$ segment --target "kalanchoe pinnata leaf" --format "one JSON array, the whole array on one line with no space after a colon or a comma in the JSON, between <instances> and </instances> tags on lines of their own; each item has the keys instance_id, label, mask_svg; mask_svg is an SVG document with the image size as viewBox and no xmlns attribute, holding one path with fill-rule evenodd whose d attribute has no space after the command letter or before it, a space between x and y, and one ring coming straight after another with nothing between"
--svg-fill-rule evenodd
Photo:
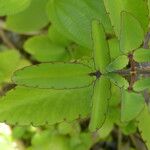
<instances>
[{"instance_id":1,"label":"kalanchoe pinnata leaf","mask_svg":"<svg viewBox=\"0 0 150 150\"><path fill-rule=\"evenodd\" d=\"M83 118L87 117L89 114L91 106L91 102L90 100L93 92L92 91L93 87L92 86L88 87L79 89L59 90L31 88L23 87L16 87L16 89L14 89L8 92L5 96L0 99L0 122L6 122L13 125L17 124L22 125L29 125L31 124L35 126L43 125L47 124L52 125L63 121L66 120L67 122L72 121L80 117Z\"/></svg>"},{"instance_id":2,"label":"kalanchoe pinnata leaf","mask_svg":"<svg viewBox=\"0 0 150 150\"><path fill-rule=\"evenodd\" d=\"M92 35L94 47L94 58L96 70L98 70L102 73L105 73L106 71L106 67L110 62L109 48L108 45L106 38L105 32L102 24L100 24L100 22L96 20L95 19L92 23Z\"/></svg>"},{"instance_id":3,"label":"kalanchoe pinnata leaf","mask_svg":"<svg viewBox=\"0 0 150 150\"><path fill-rule=\"evenodd\" d=\"M34 32L42 28L48 24L49 22L48 17L46 13L46 8L45 8L47 4L48 0L32 0L30 6L28 8L21 12L14 15L8 16L6 20L6 28L15 32L22 33L30 32Z\"/></svg>"},{"instance_id":4,"label":"kalanchoe pinnata leaf","mask_svg":"<svg viewBox=\"0 0 150 150\"><path fill-rule=\"evenodd\" d=\"M48 10L48 14L50 18L51 21L58 30L61 33L70 39L81 45L91 49L92 48L91 29L91 23L93 19L100 19L106 28L107 31L109 32L113 31L111 29L111 25L107 14L102 0L92 0L94 1L88 0L50 0L47 8Z\"/></svg>"},{"instance_id":5,"label":"kalanchoe pinnata leaf","mask_svg":"<svg viewBox=\"0 0 150 150\"><path fill-rule=\"evenodd\" d=\"M143 111L137 119L138 121L138 128L144 141L145 141L145 145L146 144L148 149L150 149L150 135L149 137L150 129L150 114L149 110L147 106L146 105Z\"/></svg>"},{"instance_id":6,"label":"kalanchoe pinnata leaf","mask_svg":"<svg viewBox=\"0 0 150 150\"><path fill-rule=\"evenodd\" d=\"M138 48L140 49L137 49L134 53L134 60L138 62L150 62L150 49Z\"/></svg>"},{"instance_id":7,"label":"kalanchoe pinnata leaf","mask_svg":"<svg viewBox=\"0 0 150 150\"><path fill-rule=\"evenodd\" d=\"M78 88L85 87L90 85L94 82L95 78L95 77L90 75L90 74L93 70L88 66L82 64L66 63L61 63L57 62L59 63L45 63L37 65L29 66L15 72L12 79L16 84L21 85L27 86L29 87L46 88L63 89L68 88L66 89L74 88Z\"/></svg>"},{"instance_id":8,"label":"kalanchoe pinnata leaf","mask_svg":"<svg viewBox=\"0 0 150 150\"><path fill-rule=\"evenodd\" d=\"M12 15L18 13L22 11L28 7L31 1L32 0L20 0L22 1L14 0L0 0L0 16L8 15Z\"/></svg>"},{"instance_id":9,"label":"kalanchoe pinnata leaf","mask_svg":"<svg viewBox=\"0 0 150 150\"><path fill-rule=\"evenodd\" d=\"M123 55L116 58L116 59L109 64L106 68L108 72L111 72L123 69L124 68L128 65L129 60L127 56L125 55Z\"/></svg>"},{"instance_id":10,"label":"kalanchoe pinnata leaf","mask_svg":"<svg viewBox=\"0 0 150 150\"><path fill-rule=\"evenodd\" d=\"M122 98L121 113L121 120L124 122L128 122L136 118L143 109L145 105L145 101L143 96L140 94L132 92L126 91L127 90L122 90Z\"/></svg>"},{"instance_id":11,"label":"kalanchoe pinnata leaf","mask_svg":"<svg viewBox=\"0 0 150 150\"><path fill-rule=\"evenodd\" d=\"M146 77L148 78L142 78L138 80L134 83L133 88L135 91L142 91L150 88L150 77Z\"/></svg>"},{"instance_id":12,"label":"kalanchoe pinnata leaf","mask_svg":"<svg viewBox=\"0 0 150 150\"><path fill-rule=\"evenodd\" d=\"M139 21L131 14L127 12L123 11L121 14L121 23L120 40L120 50L124 53L126 54L133 51L134 50L140 47L143 42L144 38L144 31Z\"/></svg>"},{"instance_id":13,"label":"kalanchoe pinnata leaf","mask_svg":"<svg viewBox=\"0 0 150 150\"><path fill-rule=\"evenodd\" d=\"M106 11L108 12L112 25L114 28L115 34L116 32L117 37L119 37L121 27L120 26L121 18L120 14L123 10L124 11L131 13L135 18L137 18L141 25L144 30L144 32L147 32L148 22L149 24L149 19L148 15L149 11L147 5L147 1L143 0L104 0L105 8L106 6ZM141 10L143 11L140 11Z\"/></svg>"},{"instance_id":14,"label":"kalanchoe pinnata leaf","mask_svg":"<svg viewBox=\"0 0 150 150\"><path fill-rule=\"evenodd\" d=\"M107 77L101 76L96 82L95 84L93 97L92 98L92 107L91 118L89 127L90 131L94 131L102 127L102 126L105 121L107 115L108 107L108 101L110 98L110 91L111 85L109 79L105 78Z\"/></svg>"},{"instance_id":15,"label":"kalanchoe pinnata leaf","mask_svg":"<svg viewBox=\"0 0 150 150\"><path fill-rule=\"evenodd\" d=\"M45 62L60 61L64 61L69 60L69 53L66 49L65 46L61 46L53 43L52 42L48 37L49 36L43 35L39 35L41 36L36 36L32 37L27 40L26 41L24 44L24 48L27 52L31 54L33 58L41 62Z\"/></svg>"},{"instance_id":16,"label":"kalanchoe pinnata leaf","mask_svg":"<svg viewBox=\"0 0 150 150\"><path fill-rule=\"evenodd\" d=\"M113 83L119 87L122 88L127 89L129 86L129 84L127 80L120 75L115 73L110 73L105 75L107 76L105 77L108 77L112 83Z\"/></svg>"}]
</instances>

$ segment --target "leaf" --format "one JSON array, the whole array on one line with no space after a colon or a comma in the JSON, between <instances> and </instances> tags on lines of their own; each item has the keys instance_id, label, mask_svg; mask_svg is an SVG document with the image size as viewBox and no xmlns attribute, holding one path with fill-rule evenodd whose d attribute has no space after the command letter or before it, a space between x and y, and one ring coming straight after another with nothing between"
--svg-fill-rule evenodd
<instances>
[{"instance_id":1,"label":"leaf","mask_svg":"<svg viewBox=\"0 0 150 150\"><path fill-rule=\"evenodd\" d=\"M90 74L92 71L92 69L91 68L87 66L82 64L64 63L61 63L57 62L59 63L45 63L37 65L29 66L15 72L12 78L12 79L16 84L30 87L45 88L63 89L68 88L78 88L85 87L90 85L94 82L95 78L96 77L90 76Z\"/></svg>"},{"instance_id":2,"label":"leaf","mask_svg":"<svg viewBox=\"0 0 150 150\"><path fill-rule=\"evenodd\" d=\"M49 37L45 35L41 35L39 36L35 36L31 38L28 39L24 44L24 49L29 53L37 60L41 62L60 61L64 61L69 59L69 54L65 48L65 47L58 45L55 44L51 42L52 41L48 38Z\"/></svg>"},{"instance_id":3,"label":"leaf","mask_svg":"<svg viewBox=\"0 0 150 150\"><path fill-rule=\"evenodd\" d=\"M133 88L135 91L142 91L150 88L150 78L148 77L146 78L144 78L139 80L134 83Z\"/></svg>"},{"instance_id":4,"label":"leaf","mask_svg":"<svg viewBox=\"0 0 150 150\"><path fill-rule=\"evenodd\" d=\"M134 60L138 62L150 62L150 49L138 48L140 49L137 49L134 53Z\"/></svg>"},{"instance_id":5,"label":"leaf","mask_svg":"<svg viewBox=\"0 0 150 150\"><path fill-rule=\"evenodd\" d=\"M111 28L108 16L104 7L103 1L101 0L92 0L94 1L88 0L52 0L54 1L49 1L48 10L48 14L51 21L59 32L67 37L71 40L74 41L80 45L91 49L92 48L91 29L91 23L93 19L97 19L101 20L102 24L110 31L111 30L107 28Z\"/></svg>"},{"instance_id":6,"label":"leaf","mask_svg":"<svg viewBox=\"0 0 150 150\"><path fill-rule=\"evenodd\" d=\"M8 15L12 15L20 12L26 9L29 5L31 1L32 0L20 0L22 1L14 0L0 0L0 16Z\"/></svg>"},{"instance_id":7,"label":"leaf","mask_svg":"<svg viewBox=\"0 0 150 150\"><path fill-rule=\"evenodd\" d=\"M6 20L6 27L11 30L15 32L23 33L28 32L33 32L38 30L42 28L48 24L48 18L46 14L46 10L45 8L48 1L49 0L32 0L30 6L25 10L20 13L19 13L15 15L8 16Z\"/></svg>"},{"instance_id":8,"label":"leaf","mask_svg":"<svg viewBox=\"0 0 150 150\"><path fill-rule=\"evenodd\" d=\"M95 65L96 69L100 71L101 73L105 73L106 71L106 67L110 62L109 49L108 44L106 40L106 37L104 29L102 25L103 24L98 23L100 22L96 20L92 22L92 35L94 47L94 57Z\"/></svg>"},{"instance_id":9,"label":"leaf","mask_svg":"<svg viewBox=\"0 0 150 150\"><path fill-rule=\"evenodd\" d=\"M122 98L121 113L121 120L124 122L128 122L136 118L139 114L144 109L145 103L144 97L141 94L130 92L123 90L122 93Z\"/></svg>"},{"instance_id":10,"label":"leaf","mask_svg":"<svg viewBox=\"0 0 150 150\"><path fill-rule=\"evenodd\" d=\"M122 52L126 54L140 47L143 42L144 38L144 32L141 26L141 25L137 19L129 13L128 13L124 11L124 12L121 13L121 24L120 41L120 48Z\"/></svg>"},{"instance_id":11,"label":"leaf","mask_svg":"<svg viewBox=\"0 0 150 150\"><path fill-rule=\"evenodd\" d=\"M141 25L144 30L145 34L146 33L148 29L148 25L149 21L148 16L149 11L147 5L147 1L139 0L104 0L104 2L105 6L110 18L112 24L114 28L115 34L116 32L117 37L119 37L121 27L120 26L121 18L120 13L123 11L129 12L130 13L139 21ZM141 10L143 11L140 11ZM131 30L132 32L132 29Z\"/></svg>"},{"instance_id":12,"label":"leaf","mask_svg":"<svg viewBox=\"0 0 150 150\"><path fill-rule=\"evenodd\" d=\"M128 65L129 61L128 57L126 55L122 55L118 57L108 65L106 69L107 69L108 72L111 72L123 69L124 68Z\"/></svg>"},{"instance_id":13,"label":"leaf","mask_svg":"<svg viewBox=\"0 0 150 150\"><path fill-rule=\"evenodd\" d=\"M111 80L110 81L116 85L121 88L127 89L129 86L129 84L127 80L120 75L115 73L111 73L104 75Z\"/></svg>"},{"instance_id":14,"label":"leaf","mask_svg":"<svg viewBox=\"0 0 150 150\"><path fill-rule=\"evenodd\" d=\"M92 107L91 118L89 128L91 132L92 130L92 132L100 128L101 128L105 121L108 109L108 101L110 98L110 81L106 78L103 76L101 76L96 82L95 84L93 97L92 98Z\"/></svg>"},{"instance_id":15,"label":"leaf","mask_svg":"<svg viewBox=\"0 0 150 150\"><path fill-rule=\"evenodd\" d=\"M108 40L110 54L111 60L113 60L117 58L119 56L123 54L121 52L120 49L119 41L115 38L111 38L113 39Z\"/></svg>"},{"instance_id":16,"label":"leaf","mask_svg":"<svg viewBox=\"0 0 150 150\"><path fill-rule=\"evenodd\" d=\"M150 121L150 114L148 110L148 108L146 105L145 108L138 118L137 120L139 121L138 126L139 129L141 133L142 139L143 137L144 142L147 146L148 149L150 149L150 135L149 137L150 129L150 125L149 127Z\"/></svg>"},{"instance_id":17,"label":"leaf","mask_svg":"<svg viewBox=\"0 0 150 150\"><path fill-rule=\"evenodd\" d=\"M17 123L20 125L29 125L31 124L35 126L40 126L46 124L52 125L58 123L59 123L65 120L69 122L74 120L80 117L82 118L87 117L90 111L90 101L92 94L92 86L80 89L66 90L60 90L42 89L34 88L18 87L14 90L12 90L5 96L0 99L0 121L3 122L5 121L9 124L13 124L13 125Z\"/></svg>"}]
</instances>

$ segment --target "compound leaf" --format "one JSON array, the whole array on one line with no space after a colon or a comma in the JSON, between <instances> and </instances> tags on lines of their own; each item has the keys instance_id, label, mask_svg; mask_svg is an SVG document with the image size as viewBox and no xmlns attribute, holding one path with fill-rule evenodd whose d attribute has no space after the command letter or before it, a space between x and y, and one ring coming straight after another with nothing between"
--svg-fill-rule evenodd
<instances>
[{"instance_id":1,"label":"compound leaf","mask_svg":"<svg viewBox=\"0 0 150 150\"><path fill-rule=\"evenodd\" d=\"M8 16L6 22L6 27L11 30L15 32L23 33L28 32L33 32L38 30L42 28L48 24L48 18L46 14L46 8L45 8L48 1L49 0L32 0L30 6L26 9L20 13L19 13L15 15Z\"/></svg>"},{"instance_id":2,"label":"compound leaf","mask_svg":"<svg viewBox=\"0 0 150 150\"><path fill-rule=\"evenodd\" d=\"M16 84L20 85L24 85L29 87L48 88L60 89L71 88L78 88L88 86L92 84L94 82L95 78L95 77L89 75L92 71L92 69L91 68L87 66L82 64L66 63L61 63L57 62L59 63L45 63L37 65L26 67L22 69L15 72L12 79Z\"/></svg>"},{"instance_id":3,"label":"compound leaf","mask_svg":"<svg viewBox=\"0 0 150 150\"><path fill-rule=\"evenodd\" d=\"M105 121L108 109L108 101L110 97L110 91L111 85L109 79L105 78L107 77L102 76L96 81L95 85L94 92L92 99L92 107L91 118L89 127L90 131L94 131L102 127L102 126Z\"/></svg>"},{"instance_id":4,"label":"compound leaf","mask_svg":"<svg viewBox=\"0 0 150 150\"><path fill-rule=\"evenodd\" d=\"M68 121L72 121L80 117L87 117L90 111L90 101L92 94L92 89L91 87L92 86L80 89L68 90L61 90L41 89L35 88L19 87L7 93L7 95L1 98L0 101L0 121L3 122L5 121L9 124L14 124L18 123L20 125L27 125L31 124L35 126L43 125L46 124L53 125L53 124L61 122L65 120Z\"/></svg>"},{"instance_id":5,"label":"compound leaf","mask_svg":"<svg viewBox=\"0 0 150 150\"><path fill-rule=\"evenodd\" d=\"M143 109L144 109L145 103L144 97L141 94L130 92L123 90L122 93L122 98L121 113L121 120L124 122L128 122L136 118Z\"/></svg>"},{"instance_id":6,"label":"compound leaf","mask_svg":"<svg viewBox=\"0 0 150 150\"><path fill-rule=\"evenodd\" d=\"M101 73L105 73L106 71L106 67L110 62L109 49L108 44L106 38L105 32L102 24L98 23L100 22L96 20L92 22L92 35L94 47L94 57L95 65L96 69L100 71Z\"/></svg>"},{"instance_id":7,"label":"compound leaf","mask_svg":"<svg viewBox=\"0 0 150 150\"><path fill-rule=\"evenodd\" d=\"M141 49L137 49L134 53L134 60L138 62L150 62L150 49L149 49L139 48Z\"/></svg>"},{"instance_id":8,"label":"compound leaf","mask_svg":"<svg viewBox=\"0 0 150 150\"><path fill-rule=\"evenodd\" d=\"M8 15L12 15L18 13L22 11L28 7L31 1L32 0L20 0L22 1L14 0L0 0L0 16Z\"/></svg>"},{"instance_id":9,"label":"compound leaf","mask_svg":"<svg viewBox=\"0 0 150 150\"><path fill-rule=\"evenodd\" d=\"M146 105L143 111L137 119L138 121L138 127L145 144L146 144L148 149L150 149L150 135L149 137L150 129L150 125L149 127L150 121L150 113L147 106Z\"/></svg>"},{"instance_id":10,"label":"compound leaf","mask_svg":"<svg viewBox=\"0 0 150 150\"><path fill-rule=\"evenodd\" d=\"M109 64L106 68L108 72L110 72L120 70L124 68L128 65L129 60L127 56L125 55L123 55L116 58L116 59Z\"/></svg>"},{"instance_id":11,"label":"compound leaf","mask_svg":"<svg viewBox=\"0 0 150 150\"><path fill-rule=\"evenodd\" d=\"M121 24L120 41L120 48L123 53L125 53L125 54L130 52L140 47L143 42L144 38L144 32L142 27L141 26L141 25L138 20L129 13L123 11L121 14Z\"/></svg>"},{"instance_id":12,"label":"compound leaf","mask_svg":"<svg viewBox=\"0 0 150 150\"><path fill-rule=\"evenodd\" d=\"M148 77L149 78L144 78L139 80L134 83L133 89L136 91L142 91L150 88L150 78Z\"/></svg>"},{"instance_id":13,"label":"compound leaf","mask_svg":"<svg viewBox=\"0 0 150 150\"><path fill-rule=\"evenodd\" d=\"M49 40L48 36L43 35L41 36L37 36L30 38L26 41L24 45L24 49L29 53L37 60L41 62L60 61L64 61L68 59L69 59L69 54L65 48L65 47L52 43L50 39Z\"/></svg>"}]
</instances>

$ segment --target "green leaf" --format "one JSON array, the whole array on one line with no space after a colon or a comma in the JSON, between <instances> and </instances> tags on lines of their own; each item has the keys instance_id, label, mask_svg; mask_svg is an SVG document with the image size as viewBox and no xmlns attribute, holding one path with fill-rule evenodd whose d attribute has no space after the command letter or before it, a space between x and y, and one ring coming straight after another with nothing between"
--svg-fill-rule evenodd
<instances>
[{"instance_id":1,"label":"green leaf","mask_svg":"<svg viewBox=\"0 0 150 150\"><path fill-rule=\"evenodd\" d=\"M89 127L90 131L94 131L100 128L101 128L105 121L108 109L108 101L110 98L110 87L111 89L110 85L111 85L109 80L106 77L102 76L96 81L95 85L94 92L92 99L92 104L93 102L92 107L91 118Z\"/></svg>"},{"instance_id":2,"label":"green leaf","mask_svg":"<svg viewBox=\"0 0 150 150\"><path fill-rule=\"evenodd\" d=\"M87 117L90 111L90 107L91 101L90 101L92 94L92 86L80 89L68 90L60 90L42 89L34 88L18 87L15 89L8 92L6 96L2 97L0 100L0 121L2 122L6 121L9 124L14 124L18 123L20 125L27 125L31 124L35 126L43 125L46 124L53 125L53 124L61 122L65 120L69 122L74 120L80 117L82 118Z\"/></svg>"},{"instance_id":3,"label":"green leaf","mask_svg":"<svg viewBox=\"0 0 150 150\"><path fill-rule=\"evenodd\" d=\"M120 48L123 53L125 53L125 54L130 52L140 47L143 42L144 38L144 32L142 27L138 20L133 16L131 14L124 11L121 14L121 24L120 41Z\"/></svg>"},{"instance_id":4,"label":"green leaf","mask_svg":"<svg viewBox=\"0 0 150 150\"><path fill-rule=\"evenodd\" d=\"M122 98L121 113L121 120L124 122L128 122L136 118L139 114L144 109L145 103L144 97L141 94L130 92L123 90L122 93Z\"/></svg>"},{"instance_id":5,"label":"green leaf","mask_svg":"<svg viewBox=\"0 0 150 150\"><path fill-rule=\"evenodd\" d=\"M144 78L139 80L134 83L133 89L136 91L142 91L150 88L150 77L146 78Z\"/></svg>"},{"instance_id":6,"label":"green leaf","mask_svg":"<svg viewBox=\"0 0 150 150\"><path fill-rule=\"evenodd\" d=\"M107 66L106 68L108 72L111 72L123 69L124 68L128 65L129 60L127 56L126 55L122 55L118 57Z\"/></svg>"},{"instance_id":7,"label":"green leaf","mask_svg":"<svg viewBox=\"0 0 150 150\"><path fill-rule=\"evenodd\" d=\"M138 48L140 49L137 49L134 53L134 60L138 62L150 62L150 49Z\"/></svg>"},{"instance_id":8,"label":"green leaf","mask_svg":"<svg viewBox=\"0 0 150 150\"><path fill-rule=\"evenodd\" d=\"M90 74L92 71L92 69L91 68L87 66L82 64L66 63L61 63L57 62L59 63L45 63L37 65L26 67L22 69L15 72L13 77L12 79L16 84L30 87L47 88L61 89L70 88L79 88L91 85L94 82L95 78L96 77L90 76Z\"/></svg>"},{"instance_id":9,"label":"green leaf","mask_svg":"<svg viewBox=\"0 0 150 150\"><path fill-rule=\"evenodd\" d=\"M106 37L104 29L102 24L98 23L100 22L96 20L92 22L92 35L94 47L94 57L95 65L96 69L100 71L101 73L105 73L106 71L106 67L110 62L109 49L108 44L106 40Z\"/></svg>"},{"instance_id":10,"label":"green leaf","mask_svg":"<svg viewBox=\"0 0 150 150\"><path fill-rule=\"evenodd\" d=\"M115 38L111 38L113 39L108 40L110 54L111 60L113 60L117 58L119 56L123 54L121 52L120 49L119 41Z\"/></svg>"},{"instance_id":11,"label":"green leaf","mask_svg":"<svg viewBox=\"0 0 150 150\"><path fill-rule=\"evenodd\" d=\"M35 36L31 38L30 38L25 42L24 47L25 50L32 55L32 57L41 62L59 61L64 61L69 59L69 54L65 48L65 47L58 45L55 44L51 42L51 40L47 37L49 36L42 35L40 36Z\"/></svg>"},{"instance_id":12,"label":"green leaf","mask_svg":"<svg viewBox=\"0 0 150 150\"><path fill-rule=\"evenodd\" d=\"M48 24L48 18L46 14L46 8L45 8L48 1L49 0L32 0L30 5L27 9L22 12L15 15L8 16L6 20L6 27L11 30L15 32L23 33L28 32L33 32L38 30L42 28Z\"/></svg>"},{"instance_id":13,"label":"green leaf","mask_svg":"<svg viewBox=\"0 0 150 150\"><path fill-rule=\"evenodd\" d=\"M104 7L103 1L101 0L55 0L51 0L53 1L49 1L48 10L48 14L50 18L51 21L60 33L61 33L73 41L74 41L80 45L91 49L92 48L91 29L91 23L93 19L97 19L101 20L102 24L108 29L105 30L111 31L109 30L113 31L109 28L111 28L108 16Z\"/></svg>"},{"instance_id":14,"label":"green leaf","mask_svg":"<svg viewBox=\"0 0 150 150\"><path fill-rule=\"evenodd\" d=\"M32 0L20 0L22 1L14 0L0 0L0 16L8 15L12 15L18 13L22 11L28 7L31 1Z\"/></svg>"},{"instance_id":15,"label":"green leaf","mask_svg":"<svg viewBox=\"0 0 150 150\"><path fill-rule=\"evenodd\" d=\"M111 82L118 86L118 87L126 89L129 87L129 84L127 80L120 75L115 73L111 73L104 75L109 78Z\"/></svg>"},{"instance_id":16,"label":"green leaf","mask_svg":"<svg viewBox=\"0 0 150 150\"><path fill-rule=\"evenodd\" d=\"M116 32L117 37L119 37L121 27L120 26L121 18L120 14L123 10L124 11L131 13L135 18L137 18L145 32L147 32L148 28L149 19L148 16L149 11L147 5L147 1L139 0L104 0L104 2L106 9L109 14L111 21L112 24L114 28L115 34ZM141 10L143 11L140 11ZM131 30L132 32L132 29Z\"/></svg>"},{"instance_id":17,"label":"green leaf","mask_svg":"<svg viewBox=\"0 0 150 150\"><path fill-rule=\"evenodd\" d=\"M141 133L141 135L145 144L146 144L148 149L150 149L150 135L149 137L150 129L150 125L149 127L150 123L150 113L147 106L145 106L145 108L138 118L137 120L139 121L138 126L139 129Z\"/></svg>"}]
</instances>

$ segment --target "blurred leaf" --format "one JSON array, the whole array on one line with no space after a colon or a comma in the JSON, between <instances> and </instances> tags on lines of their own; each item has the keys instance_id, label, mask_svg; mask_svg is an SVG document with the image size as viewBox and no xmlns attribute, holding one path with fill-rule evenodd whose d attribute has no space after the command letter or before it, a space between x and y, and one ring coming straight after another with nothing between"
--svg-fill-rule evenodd
<instances>
[{"instance_id":1,"label":"blurred leaf","mask_svg":"<svg viewBox=\"0 0 150 150\"><path fill-rule=\"evenodd\" d=\"M133 16L131 14L124 11L121 14L121 24L120 41L120 48L122 52L126 54L140 47L144 40L144 32L142 27L139 21Z\"/></svg>"},{"instance_id":2,"label":"blurred leaf","mask_svg":"<svg viewBox=\"0 0 150 150\"><path fill-rule=\"evenodd\" d=\"M138 118L136 119L139 121L138 125L139 131L140 129L141 135L142 137L145 142L145 144L146 144L148 149L150 149L150 135L149 137L150 129L150 125L149 127L150 123L150 111L149 113L148 108L146 105L145 108Z\"/></svg>"},{"instance_id":3,"label":"blurred leaf","mask_svg":"<svg viewBox=\"0 0 150 150\"><path fill-rule=\"evenodd\" d=\"M110 82L106 77L102 76L97 80L97 82L95 84L93 97L92 98L92 107L91 118L89 127L90 131L94 131L100 128L101 128L105 121L107 115L108 107L108 101L110 98Z\"/></svg>"},{"instance_id":4,"label":"blurred leaf","mask_svg":"<svg viewBox=\"0 0 150 150\"><path fill-rule=\"evenodd\" d=\"M92 22L92 35L94 47L94 57L95 65L96 69L100 71L101 73L105 73L106 71L106 67L110 62L109 49L108 44L106 40L106 37L104 29L102 25L103 24L98 23L100 22L96 20Z\"/></svg>"},{"instance_id":5,"label":"blurred leaf","mask_svg":"<svg viewBox=\"0 0 150 150\"><path fill-rule=\"evenodd\" d=\"M143 78L139 80L134 83L133 88L135 91L142 91L150 88L150 77L146 78Z\"/></svg>"},{"instance_id":6,"label":"blurred leaf","mask_svg":"<svg viewBox=\"0 0 150 150\"><path fill-rule=\"evenodd\" d=\"M32 0L20 0L22 1L14 0L0 0L0 16L8 15L12 15L20 12L26 9L29 5L31 1Z\"/></svg>"},{"instance_id":7,"label":"blurred leaf","mask_svg":"<svg viewBox=\"0 0 150 150\"><path fill-rule=\"evenodd\" d=\"M104 2L106 9L109 14L111 21L113 27L114 25L114 29L117 36L119 37L120 32L120 28L122 30L120 26L121 18L120 13L123 11L129 12L131 14L139 21L141 25L145 32L147 32L148 28L148 24L149 20L148 17L148 13L149 13L147 5L147 1L139 0L104 0ZM133 30L127 27L131 31ZM135 34L134 31L133 34ZM141 10L143 11L138 11ZM137 31L138 33L138 30ZM132 36L133 38L133 35Z\"/></svg>"},{"instance_id":8,"label":"blurred leaf","mask_svg":"<svg viewBox=\"0 0 150 150\"><path fill-rule=\"evenodd\" d=\"M141 94L130 92L123 90L122 93L122 98L121 113L121 119L123 122L127 122L132 120L135 119L144 108L145 102L144 98Z\"/></svg>"},{"instance_id":9,"label":"blurred leaf","mask_svg":"<svg viewBox=\"0 0 150 150\"><path fill-rule=\"evenodd\" d=\"M101 20L101 23L106 27L106 31L110 31L111 29L110 23L104 7L103 1L101 0L75 0L62 0L56 1L58 0L52 0L54 1L50 1L48 7L48 14L50 18L50 19L54 25L58 30L61 33L70 39L83 46L88 48L92 48L91 30L91 23L93 19L97 19Z\"/></svg>"},{"instance_id":10,"label":"blurred leaf","mask_svg":"<svg viewBox=\"0 0 150 150\"><path fill-rule=\"evenodd\" d=\"M49 0L32 0L30 5L27 9L22 12L15 15L8 16L6 20L6 24L7 28L15 32L24 33L29 32L33 32L38 30L42 28L48 24L48 18L46 14L46 5L48 1Z\"/></svg>"},{"instance_id":11,"label":"blurred leaf","mask_svg":"<svg viewBox=\"0 0 150 150\"><path fill-rule=\"evenodd\" d=\"M66 63L61 62L63 63L56 62L58 63L45 63L37 65L29 66L15 72L12 78L12 79L16 84L20 85L24 85L30 87L45 88L64 89L78 88L85 87L90 85L94 82L95 78L95 77L89 75L92 71L92 69L91 68L87 66L82 64Z\"/></svg>"},{"instance_id":12,"label":"blurred leaf","mask_svg":"<svg viewBox=\"0 0 150 150\"><path fill-rule=\"evenodd\" d=\"M7 95L1 98L0 101L0 121L3 122L5 121L10 124L14 124L18 123L20 125L29 125L31 124L35 126L43 125L47 124L51 125L62 122L62 121L66 120L67 122L72 121L80 117L82 118L87 117L90 111L90 106L91 102L90 102L92 94L92 88L90 85L90 87L78 89L70 90L61 90L41 89L33 88L19 87L7 93Z\"/></svg>"},{"instance_id":13,"label":"blurred leaf","mask_svg":"<svg viewBox=\"0 0 150 150\"><path fill-rule=\"evenodd\" d=\"M118 57L108 65L106 69L107 69L108 72L111 72L123 69L124 68L128 65L129 61L128 57L126 55L122 55Z\"/></svg>"},{"instance_id":14,"label":"blurred leaf","mask_svg":"<svg viewBox=\"0 0 150 150\"><path fill-rule=\"evenodd\" d=\"M42 62L60 61L64 61L69 59L69 54L65 48L65 47L58 45L55 44L51 42L51 41L48 37L48 36L43 35L41 36L35 36L31 38L30 38L26 41L24 45L24 49L34 57L32 58L34 58L39 61Z\"/></svg>"},{"instance_id":15,"label":"blurred leaf","mask_svg":"<svg viewBox=\"0 0 150 150\"><path fill-rule=\"evenodd\" d=\"M146 49L140 48L141 49L137 49L134 53L134 60L138 62L150 62L150 49Z\"/></svg>"}]
</instances>

